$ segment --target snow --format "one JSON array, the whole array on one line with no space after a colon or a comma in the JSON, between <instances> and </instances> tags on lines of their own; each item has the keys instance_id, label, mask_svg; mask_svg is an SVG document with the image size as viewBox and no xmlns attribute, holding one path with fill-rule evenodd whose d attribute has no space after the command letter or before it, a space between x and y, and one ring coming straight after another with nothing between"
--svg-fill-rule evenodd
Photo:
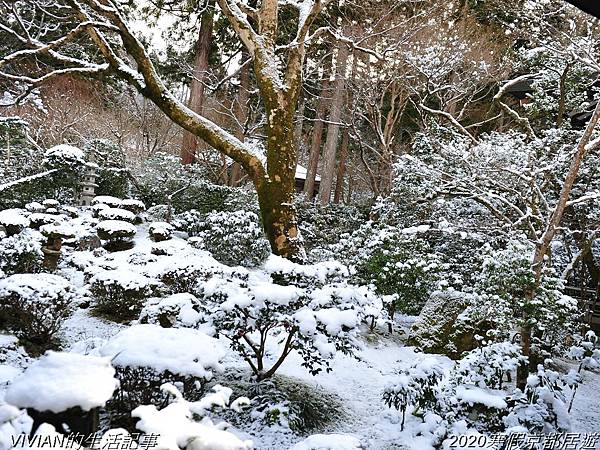
<instances>
[{"instance_id":1,"label":"snow","mask_svg":"<svg viewBox=\"0 0 600 450\"><path fill-rule=\"evenodd\" d=\"M46 158L55 157L59 157L68 160L83 161L85 160L85 156L84 152L80 149L76 147L64 144L61 144L56 146L52 147L45 152L44 157Z\"/></svg>"},{"instance_id":2,"label":"snow","mask_svg":"<svg viewBox=\"0 0 600 450\"><path fill-rule=\"evenodd\" d=\"M457 387L456 392L456 397L465 402L472 404L478 403L491 408L504 409L508 406L506 402L500 395L492 393L485 389L473 386L461 386L463 385Z\"/></svg>"},{"instance_id":3,"label":"snow","mask_svg":"<svg viewBox=\"0 0 600 450\"><path fill-rule=\"evenodd\" d=\"M42 274L15 274L0 280L0 297L10 295L14 293L25 299L31 299L49 301L65 295L72 287L68 280L62 277L57 275L41 273Z\"/></svg>"},{"instance_id":4,"label":"snow","mask_svg":"<svg viewBox=\"0 0 600 450\"><path fill-rule=\"evenodd\" d=\"M290 450L363 450L359 440L355 437L349 435L335 434L318 434L310 436L301 442L293 446Z\"/></svg>"},{"instance_id":5,"label":"snow","mask_svg":"<svg viewBox=\"0 0 600 450\"><path fill-rule=\"evenodd\" d=\"M100 349L100 354L112 358L114 364L119 366L152 368L158 372L169 371L175 374L194 376L207 379L211 379L213 372L221 372L223 368L220 362L225 355L225 351L219 341L197 330L185 328L164 328L151 324L141 324L132 326L120 332Z\"/></svg>"},{"instance_id":6,"label":"snow","mask_svg":"<svg viewBox=\"0 0 600 450\"><path fill-rule=\"evenodd\" d=\"M147 434L153 433L159 436L157 443L153 448L157 450L176 450L183 448L190 450L252 450L252 443L242 441L233 434L219 429L209 424L190 421L191 413L189 406L181 402L177 402L169 405L160 411L154 406L141 406L132 411L132 416L140 418L135 427Z\"/></svg>"},{"instance_id":7,"label":"snow","mask_svg":"<svg viewBox=\"0 0 600 450\"><path fill-rule=\"evenodd\" d=\"M7 226L12 226L27 227L29 224L29 219L23 215L23 211L19 209L8 209L0 211L0 224Z\"/></svg>"},{"instance_id":8,"label":"snow","mask_svg":"<svg viewBox=\"0 0 600 450\"><path fill-rule=\"evenodd\" d=\"M96 196L92 201L92 205L104 204L114 208L117 208L121 206L122 202L122 200L112 196Z\"/></svg>"},{"instance_id":9,"label":"snow","mask_svg":"<svg viewBox=\"0 0 600 450\"><path fill-rule=\"evenodd\" d=\"M114 369L111 365L109 359L72 353L65 353L49 351L35 362L8 387L5 399L8 404L24 408L33 408L39 411L51 411L57 413L78 406L85 411L104 405L111 397L118 385Z\"/></svg>"},{"instance_id":10,"label":"snow","mask_svg":"<svg viewBox=\"0 0 600 450\"><path fill-rule=\"evenodd\" d=\"M135 214L127 210L118 208L114 208L108 207L110 208L104 208L100 210L98 214L99 218L103 220L120 221L133 222L135 219Z\"/></svg>"},{"instance_id":11,"label":"snow","mask_svg":"<svg viewBox=\"0 0 600 450\"><path fill-rule=\"evenodd\" d=\"M308 169L303 166L298 164L296 167L295 176L296 179L306 180L308 173L307 175L307 170ZM317 174L315 176L315 181L321 182L321 177Z\"/></svg>"},{"instance_id":12,"label":"snow","mask_svg":"<svg viewBox=\"0 0 600 450\"><path fill-rule=\"evenodd\" d=\"M137 228L132 224L124 221L118 220L105 220L98 223L97 228L99 230L101 230L109 234L113 234L122 232L126 232L130 234L134 234L137 232Z\"/></svg>"},{"instance_id":13,"label":"snow","mask_svg":"<svg viewBox=\"0 0 600 450\"><path fill-rule=\"evenodd\" d=\"M359 318L356 311L352 309L346 310L340 310L336 308L325 308L315 312L315 316L318 320L320 322L325 325L328 333L335 336L340 334L343 328L343 327L352 328L359 324Z\"/></svg>"}]
</instances>

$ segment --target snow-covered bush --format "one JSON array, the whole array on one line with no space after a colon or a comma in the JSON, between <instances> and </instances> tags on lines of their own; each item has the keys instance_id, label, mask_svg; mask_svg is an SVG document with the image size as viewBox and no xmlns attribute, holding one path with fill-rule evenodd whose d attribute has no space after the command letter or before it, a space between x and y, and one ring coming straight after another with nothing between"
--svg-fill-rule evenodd
<instances>
[{"instance_id":1,"label":"snow-covered bush","mask_svg":"<svg viewBox=\"0 0 600 450\"><path fill-rule=\"evenodd\" d=\"M178 157L161 152L157 152L134 169L134 175L136 180L135 189L136 197L143 201L147 206L161 205L172 205L175 214L194 209L206 214L211 211L235 210L249 207L242 202L238 205L231 201L237 197L243 195L243 190L215 184L210 181L210 174L200 165L182 165Z\"/></svg>"},{"instance_id":2,"label":"snow-covered bush","mask_svg":"<svg viewBox=\"0 0 600 450\"><path fill-rule=\"evenodd\" d=\"M90 280L90 290L96 301L96 309L100 312L108 316L117 320L128 320L137 318L144 304L145 299L153 295L159 287L160 283L154 279L132 271L122 270L107 270L96 273Z\"/></svg>"},{"instance_id":3,"label":"snow-covered bush","mask_svg":"<svg viewBox=\"0 0 600 450\"><path fill-rule=\"evenodd\" d=\"M435 360L425 360L400 373L398 380L384 391L384 401L402 412L403 422L405 413L411 406L413 415L422 417L426 421L431 413L442 419L438 436L440 444L457 426L463 430L469 429L481 433L494 433L512 431L523 431L536 434L567 431L569 427L564 393L567 386L572 389L579 381L573 372L564 375L540 365L536 373L529 375L524 393L517 389L510 393L502 390L504 378L510 380L520 362L520 347L509 343L488 345L470 352L449 370L443 371Z\"/></svg>"},{"instance_id":4,"label":"snow-covered bush","mask_svg":"<svg viewBox=\"0 0 600 450\"><path fill-rule=\"evenodd\" d=\"M296 350L304 360L302 365L315 375L323 369L330 370L328 361L339 351L349 354L358 346L357 337L359 324L365 319L365 309L373 303L376 297L368 288L342 284L327 285L320 288L301 288L291 285L285 286L254 280L246 282L239 279L226 279L220 276L214 276L199 286L197 295L200 300L206 317L218 333L230 342L231 347L242 356L258 379L269 378L276 372L291 351ZM265 365L270 354L274 354L275 361L269 368ZM282 344L279 349L275 342Z\"/></svg>"},{"instance_id":5,"label":"snow-covered bush","mask_svg":"<svg viewBox=\"0 0 600 450\"><path fill-rule=\"evenodd\" d=\"M157 449L175 449L179 448L215 450L253 450L253 445L251 441L243 441L230 432L223 430L225 424L221 423L215 424L209 416L209 412L215 408L229 408L234 411L238 411L249 402L247 398L241 398L231 401L232 390L228 388L218 385L214 387L212 392L197 401L186 401L183 396L173 384L167 383L161 387L166 394L171 395L173 399L172 403L160 409L153 405L142 405L132 411L132 417L139 419L135 426L144 433L158 436Z\"/></svg>"},{"instance_id":6,"label":"snow-covered bush","mask_svg":"<svg viewBox=\"0 0 600 450\"><path fill-rule=\"evenodd\" d=\"M548 369L540 364L536 373L529 375L524 392L516 390L508 400L511 406L509 412L503 419L506 428L519 427L524 428L531 433L540 434L548 434L554 432L565 432L570 430L570 420L568 416L565 394L565 389L568 385L571 389L579 383L573 373L562 375L556 371Z\"/></svg>"},{"instance_id":7,"label":"snow-covered bush","mask_svg":"<svg viewBox=\"0 0 600 450\"><path fill-rule=\"evenodd\" d=\"M270 246L264 235L258 216L254 213L240 210L233 212L214 212L207 214L198 226L199 231L197 234L199 247L211 252L215 259L225 264L234 266L239 265L250 267L257 266L264 262L270 253Z\"/></svg>"},{"instance_id":8,"label":"snow-covered bush","mask_svg":"<svg viewBox=\"0 0 600 450\"><path fill-rule=\"evenodd\" d=\"M8 209L0 211L0 223L4 228L7 236L12 236L21 232L27 227L29 226L30 222L24 213L25 211L18 209Z\"/></svg>"},{"instance_id":9,"label":"snow-covered bush","mask_svg":"<svg viewBox=\"0 0 600 450\"><path fill-rule=\"evenodd\" d=\"M392 320L396 311L406 314L413 315L419 314L429 296L436 289L442 264L440 258L431 252L426 242L418 238L413 234L394 233L392 234L384 233L379 236L373 236L372 240L368 243L369 253L365 260L358 264L357 269L359 278L362 283L375 285L379 294L389 296L393 296L387 304L388 314Z\"/></svg>"},{"instance_id":10,"label":"snow-covered bush","mask_svg":"<svg viewBox=\"0 0 600 450\"><path fill-rule=\"evenodd\" d=\"M270 276L274 283L282 285L292 285L305 288L308 287L322 287L328 284L348 281L350 274L349 268L335 260L331 260L312 264L298 264L291 261L275 255L270 255L264 265L264 269Z\"/></svg>"},{"instance_id":11,"label":"snow-covered bush","mask_svg":"<svg viewBox=\"0 0 600 450\"><path fill-rule=\"evenodd\" d=\"M60 217L53 214L41 213L36 213L29 214L28 219L29 219L31 228L38 229L42 226L55 223L60 221Z\"/></svg>"},{"instance_id":12,"label":"snow-covered bush","mask_svg":"<svg viewBox=\"0 0 600 450\"><path fill-rule=\"evenodd\" d=\"M206 281L215 275L233 276L238 279L244 280L248 280L248 274L243 268L237 268L229 269L221 265L213 259L206 252L205 257L177 258L173 258L170 264L162 268L157 275L172 293L197 293L198 284ZM181 254L179 250L176 254ZM169 240L163 243L169 243ZM157 244L163 244L162 242Z\"/></svg>"},{"instance_id":13,"label":"snow-covered bush","mask_svg":"<svg viewBox=\"0 0 600 450\"><path fill-rule=\"evenodd\" d=\"M73 287L70 282L60 276L48 274L16 274L0 280L0 315L4 328L11 330L24 340L42 349L55 346L54 337L59 330L62 323L71 313L71 303L75 296Z\"/></svg>"},{"instance_id":14,"label":"snow-covered bush","mask_svg":"<svg viewBox=\"0 0 600 450\"><path fill-rule=\"evenodd\" d=\"M108 206L112 208L120 208L122 203L122 200L116 197L104 195L100 195L95 197L92 201L92 205L96 205L103 204Z\"/></svg>"},{"instance_id":15,"label":"snow-covered bush","mask_svg":"<svg viewBox=\"0 0 600 450\"><path fill-rule=\"evenodd\" d=\"M417 363L402 372L394 383L390 385L384 390L383 397L384 403L389 407L393 407L401 412L402 417L401 422L401 430L404 430L405 418L406 412L409 406L424 409L431 409L435 407L437 399L437 386L444 374L443 369L436 360L432 358L428 358Z\"/></svg>"},{"instance_id":16,"label":"snow-covered bush","mask_svg":"<svg viewBox=\"0 0 600 450\"><path fill-rule=\"evenodd\" d=\"M306 250L312 260L316 260L326 247L337 242L341 236L351 233L368 220L368 210L353 205L337 204L333 204L325 206L319 206L312 203L297 201L295 204L298 216L298 227L302 236Z\"/></svg>"},{"instance_id":17,"label":"snow-covered bush","mask_svg":"<svg viewBox=\"0 0 600 450\"><path fill-rule=\"evenodd\" d=\"M5 399L9 404L23 408L32 408L38 412L49 411L58 413L77 407L84 411L103 406L112 396L118 385L118 381L115 377L115 369L111 366L110 359L78 354L49 351L25 370L23 374L13 381L6 393Z\"/></svg>"},{"instance_id":18,"label":"snow-covered bush","mask_svg":"<svg viewBox=\"0 0 600 450\"><path fill-rule=\"evenodd\" d=\"M158 242L170 239L175 228L170 224L166 222L152 222L149 226L148 230L150 235L153 241Z\"/></svg>"},{"instance_id":19,"label":"snow-covered bush","mask_svg":"<svg viewBox=\"0 0 600 450\"><path fill-rule=\"evenodd\" d=\"M17 273L29 273L38 272L42 266L43 254L41 249L44 239L41 233L33 230L26 230L16 235L0 239L0 270L9 275Z\"/></svg>"},{"instance_id":20,"label":"snow-covered bush","mask_svg":"<svg viewBox=\"0 0 600 450\"><path fill-rule=\"evenodd\" d=\"M196 328L201 320L201 309L199 301L194 295L187 293L180 293L171 295L165 298L149 298L140 314L139 322L143 324L147 323L159 325L164 328L175 327L183 327Z\"/></svg>"},{"instance_id":21,"label":"snow-covered bush","mask_svg":"<svg viewBox=\"0 0 600 450\"><path fill-rule=\"evenodd\" d=\"M292 433L299 435L317 431L338 423L346 417L345 406L339 397L326 389L297 378L278 374L271 378L257 383L253 380L249 379L247 371L240 369L236 370L228 369L219 382L230 387L237 396L245 396L251 399L251 404L243 413L234 415L226 414L223 418L238 427L252 433L261 434L274 431Z\"/></svg>"},{"instance_id":22,"label":"snow-covered bush","mask_svg":"<svg viewBox=\"0 0 600 450\"><path fill-rule=\"evenodd\" d=\"M133 244L133 238L137 232L136 226L128 222L117 220L106 220L97 224L96 229L98 236L101 240L106 241L107 248L117 250L130 248Z\"/></svg>"},{"instance_id":23,"label":"snow-covered bush","mask_svg":"<svg viewBox=\"0 0 600 450\"><path fill-rule=\"evenodd\" d=\"M117 208L102 208L98 213L98 218L101 220L122 221L132 223L134 223L136 216L135 214L125 209Z\"/></svg>"},{"instance_id":24,"label":"snow-covered bush","mask_svg":"<svg viewBox=\"0 0 600 450\"><path fill-rule=\"evenodd\" d=\"M121 203L121 208L131 212L137 216L146 210L146 206L142 201L134 199L124 199Z\"/></svg>"},{"instance_id":25,"label":"snow-covered bush","mask_svg":"<svg viewBox=\"0 0 600 450\"><path fill-rule=\"evenodd\" d=\"M43 165L48 170L56 169L49 179L50 188L54 197L64 203L73 203L76 199L81 189L80 182L86 167L85 156L81 149L68 145L62 144L53 147L47 150L44 155Z\"/></svg>"},{"instance_id":26,"label":"snow-covered bush","mask_svg":"<svg viewBox=\"0 0 600 450\"><path fill-rule=\"evenodd\" d=\"M204 392L205 384L212 379L214 373L222 371L221 360L225 353L219 341L197 330L182 328L165 328L151 324L135 325L120 332L99 350L100 354L111 358L113 364L116 368L120 383L119 392L108 406L113 421L121 420L134 408L143 404L165 405L166 395L160 388L163 383L170 382L179 385L186 396L194 400L199 400Z\"/></svg>"},{"instance_id":27,"label":"snow-covered bush","mask_svg":"<svg viewBox=\"0 0 600 450\"><path fill-rule=\"evenodd\" d=\"M544 359L566 351L567 336L574 334L579 313L576 300L563 294L563 283L549 270L543 270L540 281L536 284L534 271L531 267L531 256L534 251L534 245L513 239L504 249L496 250L487 245L482 251L483 266L476 280L475 290L482 294L480 304L468 311L468 315L485 314L494 311L492 318L495 325L495 333L506 337L512 329L522 326L525 320L532 330L532 357L536 357L536 362L543 362Z\"/></svg>"}]
</instances>

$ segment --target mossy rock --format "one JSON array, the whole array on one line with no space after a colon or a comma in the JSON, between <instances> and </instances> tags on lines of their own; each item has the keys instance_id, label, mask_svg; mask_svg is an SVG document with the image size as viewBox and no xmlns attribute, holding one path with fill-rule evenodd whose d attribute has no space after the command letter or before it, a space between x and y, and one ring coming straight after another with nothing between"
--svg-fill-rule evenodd
<instances>
[{"instance_id":1,"label":"mossy rock","mask_svg":"<svg viewBox=\"0 0 600 450\"><path fill-rule=\"evenodd\" d=\"M426 303L418 318L411 328L408 344L414 345L426 353L443 354L454 359L459 359L464 352L472 350L478 346L475 335L485 335L492 325L486 321L473 324L471 321L462 320L461 316L474 302L474 295L454 290L435 291Z\"/></svg>"}]
</instances>

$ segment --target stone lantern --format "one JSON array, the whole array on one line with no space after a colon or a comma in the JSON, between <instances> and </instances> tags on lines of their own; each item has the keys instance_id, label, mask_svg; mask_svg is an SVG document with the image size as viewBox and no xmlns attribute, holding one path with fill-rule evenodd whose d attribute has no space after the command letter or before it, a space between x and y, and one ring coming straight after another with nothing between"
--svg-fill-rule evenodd
<instances>
[{"instance_id":1,"label":"stone lantern","mask_svg":"<svg viewBox=\"0 0 600 450\"><path fill-rule=\"evenodd\" d=\"M96 182L98 175L98 165L92 162L86 164L86 168L82 183L81 184L82 190L79 199L80 206L90 206L93 199L96 195L95 190L98 186Z\"/></svg>"}]
</instances>

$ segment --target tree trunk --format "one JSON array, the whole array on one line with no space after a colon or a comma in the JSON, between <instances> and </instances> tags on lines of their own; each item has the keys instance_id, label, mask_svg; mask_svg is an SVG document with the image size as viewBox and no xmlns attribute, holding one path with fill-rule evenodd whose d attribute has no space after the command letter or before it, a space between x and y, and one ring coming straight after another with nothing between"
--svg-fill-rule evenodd
<instances>
[{"instance_id":1,"label":"tree trunk","mask_svg":"<svg viewBox=\"0 0 600 450\"><path fill-rule=\"evenodd\" d=\"M344 180L346 168L346 161L348 156L349 138L349 131L346 127L343 132L342 136L342 140L340 148L339 162L336 177L336 182L334 196L334 203L339 204L343 197L344 184Z\"/></svg>"},{"instance_id":2,"label":"tree trunk","mask_svg":"<svg viewBox=\"0 0 600 450\"><path fill-rule=\"evenodd\" d=\"M338 52L336 60L336 76L334 84L334 93L329 120L326 142L324 148L324 160L319 191L319 200L321 205L326 205L330 201L336 162L336 153L340 128L339 123L341 121L345 87L345 72L349 52L346 44L341 43L338 48Z\"/></svg>"},{"instance_id":3,"label":"tree trunk","mask_svg":"<svg viewBox=\"0 0 600 450\"><path fill-rule=\"evenodd\" d=\"M201 115L203 109L205 94L205 87L204 83L209 65L209 57L213 26L213 13L214 1L210 1L206 9L202 15L199 36L196 46L196 55L188 102L188 107ZM198 137L192 133L184 131L180 156L182 164L190 164L196 162L196 154L198 146Z\"/></svg>"},{"instance_id":4,"label":"tree trunk","mask_svg":"<svg viewBox=\"0 0 600 450\"><path fill-rule=\"evenodd\" d=\"M581 164L587 152L598 146L598 142L590 142L592 135L597 124L600 119L600 101L596 107L590 120L579 142L564 182L556 205L549 219L545 230L537 243L532 263L532 267L535 273L535 284L526 295L528 300L532 301L541 280L545 259L568 202L572 188L578 175ZM522 348L523 356L531 358L531 336L532 330L529 322L529 318L526 316L522 318L523 324L521 331ZM522 389L525 387L528 374L528 365L521 365L517 373L517 387Z\"/></svg>"},{"instance_id":5,"label":"tree trunk","mask_svg":"<svg viewBox=\"0 0 600 450\"><path fill-rule=\"evenodd\" d=\"M312 200L315 189L315 184L321 149L322 136L324 125L323 121L325 117L327 98L327 94L329 83L329 64L326 64L323 71L323 79L320 98L319 96L313 129L306 178L304 185L304 192L308 200Z\"/></svg>"},{"instance_id":6,"label":"tree trunk","mask_svg":"<svg viewBox=\"0 0 600 450\"><path fill-rule=\"evenodd\" d=\"M262 220L265 232L270 242L273 253L291 260L302 261L304 257L303 249L298 239L296 213L294 205L295 189L296 148L294 140L294 118L296 103L295 99L288 104L280 106L267 113L268 117L266 146L267 154L267 177L260 179L253 179L257 191Z\"/></svg>"}]
</instances>

